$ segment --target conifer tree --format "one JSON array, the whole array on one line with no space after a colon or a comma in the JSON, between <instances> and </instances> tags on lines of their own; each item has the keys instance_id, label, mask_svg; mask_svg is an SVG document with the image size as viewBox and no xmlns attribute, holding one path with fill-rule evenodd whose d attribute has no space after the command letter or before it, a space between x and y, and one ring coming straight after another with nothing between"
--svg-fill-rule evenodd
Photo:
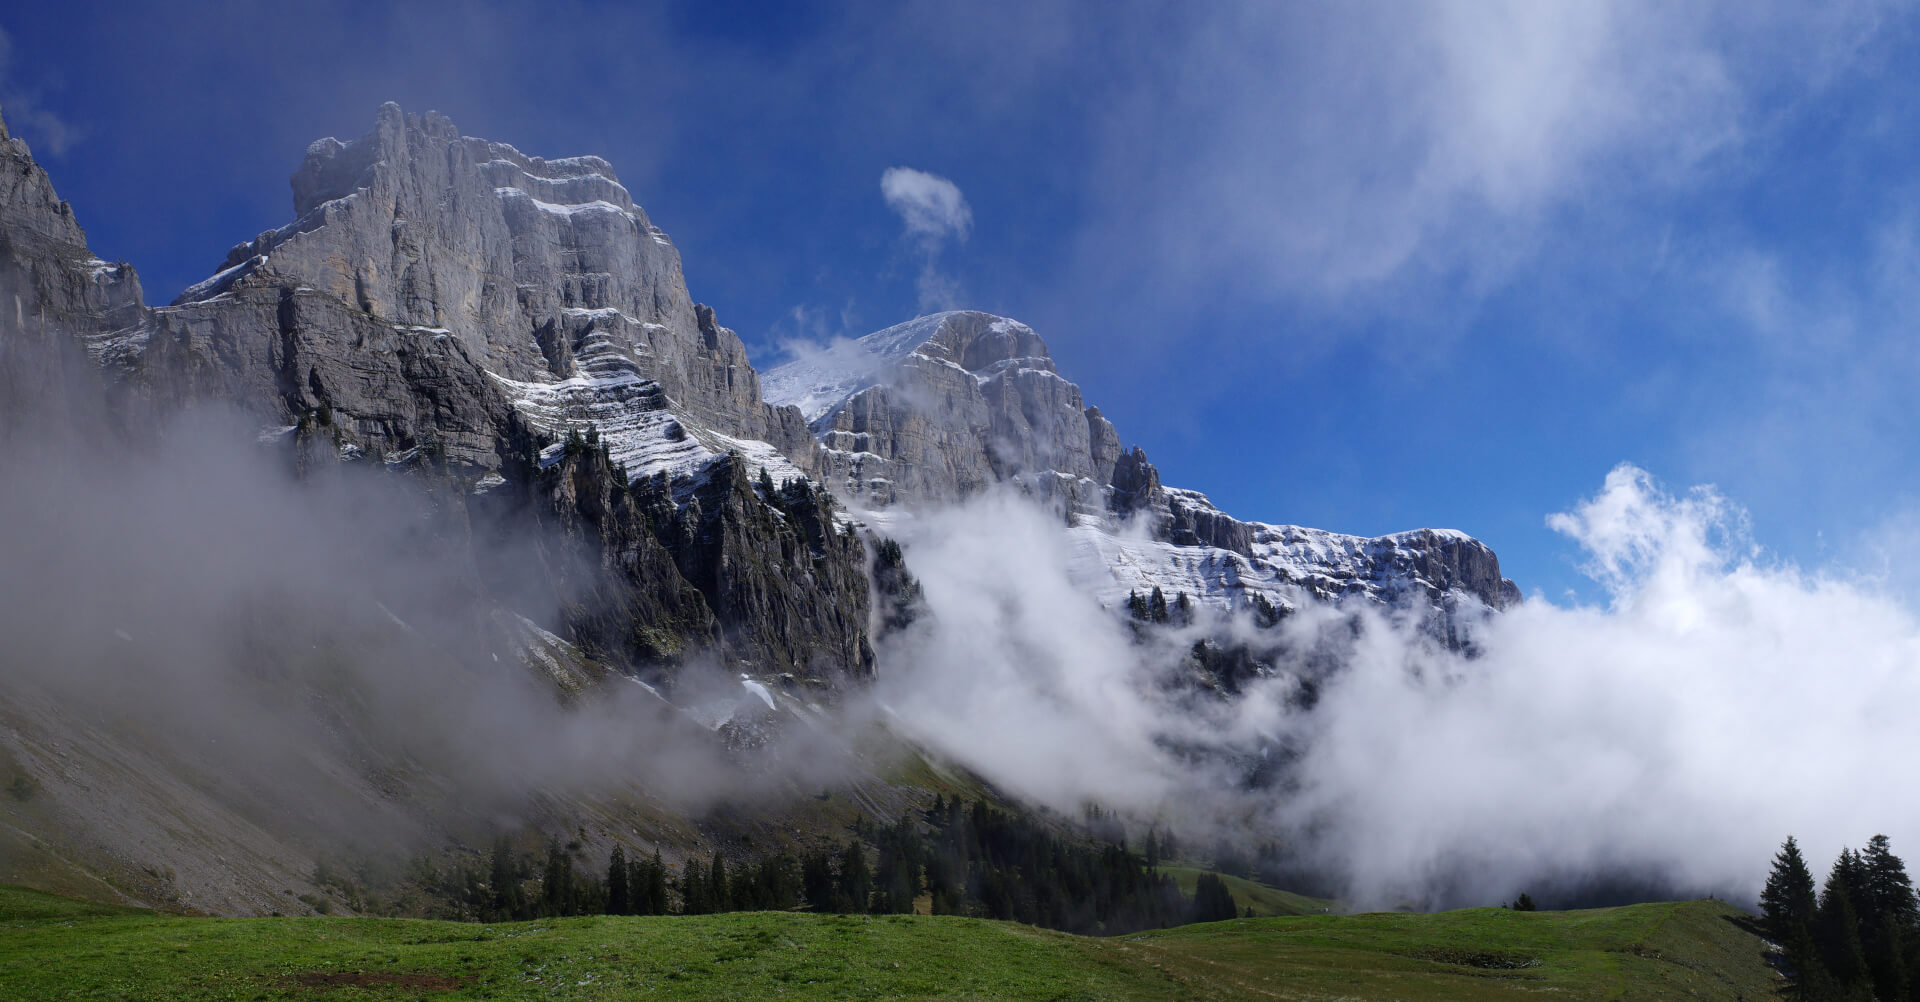
<instances>
[{"instance_id":1,"label":"conifer tree","mask_svg":"<svg viewBox=\"0 0 1920 1002\"><path fill-rule=\"evenodd\" d=\"M629 892L629 870L623 847L616 844L612 851L608 872L606 913L616 915L625 915L633 913Z\"/></svg>"},{"instance_id":2,"label":"conifer tree","mask_svg":"<svg viewBox=\"0 0 1920 1002\"><path fill-rule=\"evenodd\" d=\"M547 862L543 876L542 899L543 915L557 916L573 914L574 892L572 869L565 850L556 836L549 839Z\"/></svg>"},{"instance_id":3,"label":"conifer tree","mask_svg":"<svg viewBox=\"0 0 1920 1002\"><path fill-rule=\"evenodd\" d=\"M802 892L809 907L816 912L825 912L838 910L836 898L836 885L831 853L822 849L808 854L802 861L801 874Z\"/></svg>"},{"instance_id":4,"label":"conifer tree","mask_svg":"<svg viewBox=\"0 0 1920 1002\"><path fill-rule=\"evenodd\" d=\"M863 914L869 910L873 883L864 848L857 839L849 842L842 856L839 883L840 896L845 899L844 907L839 910Z\"/></svg>"},{"instance_id":5,"label":"conifer tree","mask_svg":"<svg viewBox=\"0 0 1920 1002\"><path fill-rule=\"evenodd\" d=\"M1150 595L1148 601L1149 620L1158 623L1165 623L1169 619L1167 602L1163 592L1159 586L1155 586Z\"/></svg>"},{"instance_id":6,"label":"conifer tree","mask_svg":"<svg viewBox=\"0 0 1920 1002\"><path fill-rule=\"evenodd\" d=\"M1824 885L1814 924L1814 940L1824 968L1831 978L1834 998L1851 1000L1872 998L1871 980L1859 932L1859 925L1849 886L1855 879L1856 862L1851 850L1843 850Z\"/></svg>"},{"instance_id":7,"label":"conifer tree","mask_svg":"<svg viewBox=\"0 0 1920 1002\"><path fill-rule=\"evenodd\" d=\"M1816 999L1829 990L1824 966L1815 947L1812 931L1817 905L1813 879L1794 838L1789 836L1776 857L1761 896L1762 912L1769 934L1782 950L1790 994L1795 998Z\"/></svg>"},{"instance_id":8,"label":"conifer tree","mask_svg":"<svg viewBox=\"0 0 1920 1002\"><path fill-rule=\"evenodd\" d=\"M1761 896L1762 910L1770 935L1783 945L1794 929L1811 923L1817 906L1814 881L1794 837L1789 836L1776 856Z\"/></svg>"},{"instance_id":9,"label":"conifer tree","mask_svg":"<svg viewBox=\"0 0 1920 1002\"><path fill-rule=\"evenodd\" d=\"M713 911L719 912L733 910L733 900L732 889L729 884L727 869L723 856L717 849L712 861L708 882L707 896Z\"/></svg>"},{"instance_id":10,"label":"conifer tree","mask_svg":"<svg viewBox=\"0 0 1920 1002\"><path fill-rule=\"evenodd\" d=\"M665 866L656 847L650 862L647 865L646 893L651 909L647 914L662 915L669 913L668 894Z\"/></svg>"},{"instance_id":11,"label":"conifer tree","mask_svg":"<svg viewBox=\"0 0 1920 1002\"><path fill-rule=\"evenodd\" d=\"M1235 918L1239 912L1229 889L1220 877L1211 873L1203 873L1197 878L1193 906L1193 922L1208 922Z\"/></svg>"},{"instance_id":12,"label":"conifer tree","mask_svg":"<svg viewBox=\"0 0 1920 1002\"><path fill-rule=\"evenodd\" d=\"M523 901L511 845L504 835L496 839L491 856L489 884L491 895L491 919L502 920L523 918Z\"/></svg>"},{"instance_id":13,"label":"conifer tree","mask_svg":"<svg viewBox=\"0 0 1920 1002\"><path fill-rule=\"evenodd\" d=\"M1872 973L1876 995L1883 999L1900 999L1908 996L1910 975L1906 962L1909 940L1915 938L1916 906L1914 889L1900 858L1891 853L1889 839L1883 834L1875 834L1858 858L1861 891L1858 905L1862 941Z\"/></svg>"},{"instance_id":14,"label":"conifer tree","mask_svg":"<svg viewBox=\"0 0 1920 1002\"><path fill-rule=\"evenodd\" d=\"M627 883L629 899L629 914L638 915L652 915L657 913L650 898L647 880L648 874L648 862L635 857L627 862Z\"/></svg>"}]
</instances>

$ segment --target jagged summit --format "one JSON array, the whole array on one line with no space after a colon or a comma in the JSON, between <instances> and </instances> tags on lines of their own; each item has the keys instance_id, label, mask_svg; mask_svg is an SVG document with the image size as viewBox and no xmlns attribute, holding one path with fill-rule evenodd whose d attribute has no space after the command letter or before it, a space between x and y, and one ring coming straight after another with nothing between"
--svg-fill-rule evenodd
<instances>
[{"instance_id":1,"label":"jagged summit","mask_svg":"<svg viewBox=\"0 0 1920 1002\"><path fill-rule=\"evenodd\" d=\"M1024 477L1068 478L1062 486L1082 505L1097 505L1121 452L1118 437L1098 411L1087 408L1076 385L1060 377L1044 342L1027 324L976 310L928 315L800 358L769 371L764 384L770 399L798 406L826 449L825 474L837 487L879 506L902 500L953 500L972 494L991 483Z\"/></svg>"},{"instance_id":2,"label":"jagged summit","mask_svg":"<svg viewBox=\"0 0 1920 1002\"><path fill-rule=\"evenodd\" d=\"M696 649L829 686L869 673L863 546L811 487L775 499L758 491L760 473L804 485L820 451L797 410L766 405L738 337L688 295L674 247L643 215L603 158L532 158L506 145L462 136L446 118L385 105L365 137L312 143L292 181L297 219L237 247L216 276L135 323L96 336L75 326L123 412L161 413L203 399L236 405L260 423L259 441L284 446L304 470L335 461L414 475L445 501L450 535L473 546L474 594L499 596L615 666L657 672ZM551 558L501 567L495 549L526 544Z\"/></svg>"},{"instance_id":3,"label":"jagged summit","mask_svg":"<svg viewBox=\"0 0 1920 1002\"><path fill-rule=\"evenodd\" d=\"M769 371L762 381L769 399L798 406L826 450L827 474L839 489L875 508L955 501L997 483L1008 482L1064 510L1081 551L1080 577L1087 586L1114 600L1156 587L1229 606L1256 594L1282 608L1304 596L1400 602L1417 596L1441 602L1457 590L1494 609L1520 601L1517 586L1501 577L1493 551L1463 532L1425 528L1371 539L1297 526L1244 522L1220 512L1201 492L1165 487L1142 449L1124 450L1118 432L1097 407L1087 405L1078 386L1061 377L1042 337L1021 322L976 310L929 315L802 356Z\"/></svg>"},{"instance_id":4,"label":"jagged summit","mask_svg":"<svg viewBox=\"0 0 1920 1002\"><path fill-rule=\"evenodd\" d=\"M233 248L216 274L187 290L174 305L186 310L266 287L338 301L417 340L442 339L494 377L531 423L551 433L609 419L605 406L611 400L624 411L667 410L724 436L769 442L806 462L811 446L799 415L767 408L741 340L689 295L676 248L635 202L607 161L595 155L548 159L524 154L510 145L462 135L448 118L433 112L410 116L390 102L380 108L372 131L353 141L324 138L310 145L291 182L295 220ZM613 421L639 434L658 432L665 422ZM648 444L636 438L618 443L636 460Z\"/></svg>"},{"instance_id":5,"label":"jagged summit","mask_svg":"<svg viewBox=\"0 0 1920 1002\"><path fill-rule=\"evenodd\" d=\"M763 393L769 401L797 406L809 422L817 421L907 356L916 354L933 361L950 362L972 371L978 367L968 365L969 355L994 357L995 362L1018 356L1032 357L1051 372L1053 366L1045 345L1030 327L1015 320L979 311L957 310L930 314L827 348L806 351L797 359L767 371L762 378ZM989 349L981 355L975 355L975 344Z\"/></svg>"},{"instance_id":6,"label":"jagged summit","mask_svg":"<svg viewBox=\"0 0 1920 1002\"><path fill-rule=\"evenodd\" d=\"M0 119L0 425L14 426L27 415L65 409L69 420L86 407L42 406L64 394L92 397L99 392L99 377L82 347L117 330L141 323L147 315L138 275L128 264L105 261L94 254L71 206L57 194L46 172L34 159L26 140L12 135Z\"/></svg>"}]
</instances>

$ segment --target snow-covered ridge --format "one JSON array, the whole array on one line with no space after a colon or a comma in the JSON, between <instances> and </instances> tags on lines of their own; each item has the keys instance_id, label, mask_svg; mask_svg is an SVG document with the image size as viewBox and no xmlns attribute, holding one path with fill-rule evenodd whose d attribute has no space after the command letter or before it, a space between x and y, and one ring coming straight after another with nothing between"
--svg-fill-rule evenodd
<instances>
[{"instance_id":1,"label":"snow-covered ridge","mask_svg":"<svg viewBox=\"0 0 1920 1002\"><path fill-rule=\"evenodd\" d=\"M1238 521L1217 510L1202 492L1162 486L1143 453L1124 454L1118 433L1096 409L1084 407L1079 387L1059 375L1045 344L1027 325L1002 317L957 310L923 317L823 349L805 350L762 377L768 399L798 405L824 446L837 485L881 518L910 518L917 503L949 503L998 480L1062 511L1079 555L1075 574L1105 602L1123 601L1129 591L1183 593L1213 606L1236 607L1257 596L1282 609L1307 599L1407 602L1465 592L1487 606L1504 607L1519 598L1490 549L1459 530L1423 529L1370 538L1293 525ZM908 510L878 514L896 503Z\"/></svg>"},{"instance_id":2,"label":"snow-covered ridge","mask_svg":"<svg viewBox=\"0 0 1920 1002\"><path fill-rule=\"evenodd\" d=\"M936 362L958 365L936 346L924 351L946 321L967 311L949 311L923 316L853 340L841 340L825 346L795 344L788 347L793 360L760 373L763 398L776 405L790 404L799 408L808 423L816 421L852 394L871 385L888 369L914 353Z\"/></svg>"},{"instance_id":3,"label":"snow-covered ridge","mask_svg":"<svg viewBox=\"0 0 1920 1002\"><path fill-rule=\"evenodd\" d=\"M568 217L578 213L599 212L617 213L636 223L640 220L635 213L611 202L599 199L578 203L556 203L535 198L523 189L512 187L495 188L495 194L505 200L523 199L541 211L564 217Z\"/></svg>"}]
</instances>

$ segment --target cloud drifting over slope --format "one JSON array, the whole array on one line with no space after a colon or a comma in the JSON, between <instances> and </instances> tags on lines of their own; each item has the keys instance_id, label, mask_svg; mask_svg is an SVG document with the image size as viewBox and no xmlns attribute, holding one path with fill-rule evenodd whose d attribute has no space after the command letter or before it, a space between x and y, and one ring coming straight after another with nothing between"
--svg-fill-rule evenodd
<instances>
[{"instance_id":1,"label":"cloud drifting over slope","mask_svg":"<svg viewBox=\"0 0 1920 1002\"><path fill-rule=\"evenodd\" d=\"M1870 585L1766 562L1748 539L1739 507L1708 488L1674 496L1638 468L1619 466L1592 497L1551 521L1590 554L1589 570L1610 596L1604 607L1555 605L1539 596L1475 629L1476 657L1447 652L1405 618L1312 611L1287 621L1295 651L1312 651L1331 635L1351 635L1312 709L1300 709L1289 672L1254 687L1233 707L1183 703L1166 684L1166 666L1194 637L1182 635L1163 649L1130 645L1123 626L1072 583L1066 551L1045 532L1044 515L1017 515L1000 499L937 516L910 536L909 564L922 578L937 624L899 665L888 700L914 733L1017 790L1071 810L1084 797L1191 822L1205 814L1256 838L1278 837L1305 863L1337 878L1359 906L1492 904L1523 890L1572 892L1626 879L1661 893L1756 894L1771 850L1790 833L1821 858L1882 831L1912 852L1920 833L1920 808L1882 793L1920 754L1920 736L1905 719L1920 701L1920 623L1905 605ZM1232 777L1264 747L1298 752L1285 784L1249 790ZM1185 753L1204 746L1241 756L1192 758Z\"/></svg>"}]
</instances>

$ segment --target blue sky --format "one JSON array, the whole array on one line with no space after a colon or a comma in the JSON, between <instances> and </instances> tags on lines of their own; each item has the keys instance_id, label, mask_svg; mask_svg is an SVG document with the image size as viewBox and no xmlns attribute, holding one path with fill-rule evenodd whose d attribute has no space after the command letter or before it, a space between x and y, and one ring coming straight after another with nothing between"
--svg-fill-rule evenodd
<instances>
[{"instance_id":1,"label":"blue sky","mask_svg":"<svg viewBox=\"0 0 1920 1002\"><path fill-rule=\"evenodd\" d=\"M74 204L98 254L135 263L157 302L210 273L229 247L291 217L287 178L313 138L363 134L382 100L447 113L463 130L546 156L603 154L682 252L690 287L769 364L786 340L858 335L949 303L1008 313L1036 326L1069 376L1179 485L1202 489L1235 515L1371 534L1425 525L1459 527L1488 541L1528 592L1593 594L1576 569L1580 554L1544 521L1594 493L1615 463L1633 461L1678 490L1709 483L1747 509L1764 558L1920 582L1900 558L1920 542L1920 117L1915 13L1905 4L1520 3L1173 5L1115 3L514 5L9 5L0 15L0 107ZM893 166L950 180L969 210L965 232L909 233L880 188Z\"/></svg>"}]
</instances>

